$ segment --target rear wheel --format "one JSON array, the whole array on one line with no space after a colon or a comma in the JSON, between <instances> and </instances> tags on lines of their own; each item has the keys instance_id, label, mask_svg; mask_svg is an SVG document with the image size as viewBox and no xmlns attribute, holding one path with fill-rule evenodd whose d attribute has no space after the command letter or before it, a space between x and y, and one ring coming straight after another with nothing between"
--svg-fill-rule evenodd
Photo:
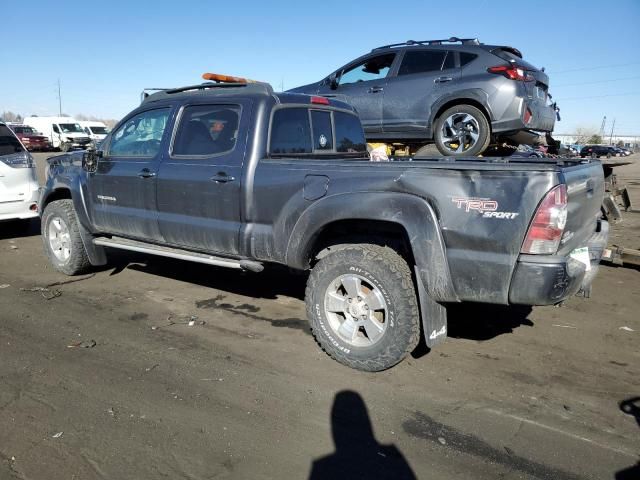
<instances>
[{"instance_id":1,"label":"rear wheel","mask_svg":"<svg viewBox=\"0 0 640 480\"><path fill-rule=\"evenodd\" d=\"M458 105L445 110L438 118L434 127L434 137L436 145L441 154L445 156L473 156L478 155L485 151L490 141L490 125L483 113L477 108L470 105Z\"/></svg>"},{"instance_id":2,"label":"rear wheel","mask_svg":"<svg viewBox=\"0 0 640 480\"><path fill-rule=\"evenodd\" d=\"M42 218L42 235L45 253L55 269L67 275L74 275L86 272L91 266L80 235L78 222L72 200L64 199L51 202L45 209Z\"/></svg>"},{"instance_id":3,"label":"rear wheel","mask_svg":"<svg viewBox=\"0 0 640 480\"><path fill-rule=\"evenodd\" d=\"M313 335L324 351L337 361L352 368L367 371L381 371L396 365L418 345L420 331L418 307L411 272L405 260L392 249L370 244L342 245L325 256L314 266L309 278L306 291L307 312Z\"/></svg>"}]
</instances>

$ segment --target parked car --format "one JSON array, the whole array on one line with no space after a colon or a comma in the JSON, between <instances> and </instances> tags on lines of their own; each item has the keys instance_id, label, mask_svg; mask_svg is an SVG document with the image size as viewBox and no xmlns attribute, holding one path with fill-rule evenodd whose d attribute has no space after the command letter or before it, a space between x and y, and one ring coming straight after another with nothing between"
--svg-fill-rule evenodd
<instances>
[{"instance_id":1,"label":"parked car","mask_svg":"<svg viewBox=\"0 0 640 480\"><path fill-rule=\"evenodd\" d=\"M538 149L534 148L528 145L520 145L516 151L512 155L513 157L518 158L544 158L546 153Z\"/></svg>"},{"instance_id":2,"label":"parked car","mask_svg":"<svg viewBox=\"0 0 640 480\"><path fill-rule=\"evenodd\" d=\"M598 218L603 194L603 171L600 163L557 159L450 159L418 157L412 161L370 162L363 130L352 105L324 97L275 92L264 83L211 83L162 91L148 97L113 129L98 151L77 152L50 158L45 186L40 199L43 239L47 257L57 270L71 276L106 262L105 247L121 249L258 272L268 263L279 263L297 270L310 270L305 297L312 334L328 355L350 367L377 372L395 365L417 346L422 330L427 345L432 347L447 338L447 303L464 301L533 305L556 304L579 291L588 290L607 240L608 224Z\"/></svg>"},{"instance_id":3,"label":"parked car","mask_svg":"<svg viewBox=\"0 0 640 480\"><path fill-rule=\"evenodd\" d=\"M633 152L629 149L624 147L619 147L619 148L624 156L630 156L632 153Z\"/></svg>"},{"instance_id":4,"label":"parked car","mask_svg":"<svg viewBox=\"0 0 640 480\"><path fill-rule=\"evenodd\" d=\"M539 139L540 133L553 132L558 109L548 93L549 79L544 71L523 60L521 52L514 47L482 44L476 39L461 39L454 37L447 40L411 41L379 47L339 68L320 81L290 90L292 92L323 95L346 101L356 108L362 121L368 142L393 141L412 145L414 151L421 145L434 142L441 154L448 156L471 156L481 154L492 144L532 144Z\"/></svg>"},{"instance_id":5,"label":"parked car","mask_svg":"<svg viewBox=\"0 0 640 480\"><path fill-rule=\"evenodd\" d=\"M0 121L0 221L13 220L27 220L38 216L37 204L39 191L34 162L32 156L8 126Z\"/></svg>"},{"instance_id":6,"label":"parked car","mask_svg":"<svg viewBox=\"0 0 640 480\"><path fill-rule=\"evenodd\" d=\"M80 148L85 149L91 144L91 140L76 120L70 117L36 116L32 116L24 119L24 123L47 136L49 139L53 148L59 149L64 152L73 149Z\"/></svg>"},{"instance_id":7,"label":"parked car","mask_svg":"<svg viewBox=\"0 0 640 480\"><path fill-rule=\"evenodd\" d=\"M11 129L29 151L46 151L52 148L49 139L44 135L38 132L30 126L17 123L7 123L6 125Z\"/></svg>"},{"instance_id":8,"label":"parked car","mask_svg":"<svg viewBox=\"0 0 640 480\"><path fill-rule=\"evenodd\" d=\"M108 127L102 122L96 121L78 121L79 125L81 126L85 133L87 133L92 142L97 145L99 143L105 138L109 131Z\"/></svg>"},{"instance_id":9,"label":"parked car","mask_svg":"<svg viewBox=\"0 0 640 480\"><path fill-rule=\"evenodd\" d=\"M589 157L596 158L605 157L609 158L612 157L619 156L619 152L615 151L615 147L610 146L598 145L587 145L582 148L580 155L582 158Z\"/></svg>"}]
</instances>

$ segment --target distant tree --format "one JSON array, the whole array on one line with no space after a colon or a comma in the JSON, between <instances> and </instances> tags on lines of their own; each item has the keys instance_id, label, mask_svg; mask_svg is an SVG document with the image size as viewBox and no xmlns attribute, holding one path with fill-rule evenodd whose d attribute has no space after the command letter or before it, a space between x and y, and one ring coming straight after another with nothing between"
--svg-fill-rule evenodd
<instances>
[{"instance_id":1,"label":"distant tree","mask_svg":"<svg viewBox=\"0 0 640 480\"><path fill-rule=\"evenodd\" d=\"M23 117L21 114L17 114L11 111L5 111L0 114L0 119L1 119L6 122L21 122L23 121Z\"/></svg>"},{"instance_id":2,"label":"distant tree","mask_svg":"<svg viewBox=\"0 0 640 480\"><path fill-rule=\"evenodd\" d=\"M597 134L596 128L584 127L576 127L574 135L574 140L576 144L594 143L589 139Z\"/></svg>"},{"instance_id":3,"label":"distant tree","mask_svg":"<svg viewBox=\"0 0 640 480\"><path fill-rule=\"evenodd\" d=\"M602 142L602 138L601 136L597 134L594 134L590 136L586 143L593 144L601 144Z\"/></svg>"},{"instance_id":4,"label":"distant tree","mask_svg":"<svg viewBox=\"0 0 640 480\"><path fill-rule=\"evenodd\" d=\"M616 144L617 147L624 147L624 142L621 140L619 140Z\"/></svg>"}]
</instances>

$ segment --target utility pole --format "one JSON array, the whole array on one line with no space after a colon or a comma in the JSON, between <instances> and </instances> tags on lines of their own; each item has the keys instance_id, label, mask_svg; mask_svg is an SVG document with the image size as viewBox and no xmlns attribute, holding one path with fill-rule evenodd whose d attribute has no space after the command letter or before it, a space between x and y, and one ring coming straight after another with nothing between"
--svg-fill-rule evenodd
<instances>
[{"instance_id":1,"label":"utility pole","mask_svg":"<svg viewBox=\"0 0 640 480\"><path fill-rule=\"evenodd\" d=\"M614 119L611 130L610 137L610 145L613 145L612 141L614 130L616 120L614 117Z\"/></svg>"},{"instance_id":2,"label":"utility pole","mask_svg":"<svg viewBox=\"0 0 640 480\"><path fill-rule=\"evenodd\" d=\"M606 119L606 115L605 115L602 120L601 126L600 129L600 135L603 139L604 138L605 132Z\"/></svg>"},{"instance_id":3,"label":"utility pole","mask_svg":"<svg viewBox=\"0 0 640 480\"><path fill-rule=\"evenodd\" d=\"M60 79L58 78L57 84L58 88L58 92L59 108L59 116L62 116L61 99L61 88Z\"/></svg>"}]
</instances>

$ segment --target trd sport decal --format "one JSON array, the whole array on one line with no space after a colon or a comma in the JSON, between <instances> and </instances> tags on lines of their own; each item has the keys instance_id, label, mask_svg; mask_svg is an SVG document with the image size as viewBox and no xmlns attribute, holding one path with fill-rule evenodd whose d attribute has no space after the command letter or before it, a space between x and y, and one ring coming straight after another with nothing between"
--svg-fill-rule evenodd
<instances>
[{"instance_id":1,"label":"trd sport decal","mask_svg":"<svg viewBox=\"0 0 640 480\"><path fill-rule=\"evenodd\" d=\"M498 211L499 205L497 201L486 198L477 198L453 197L452 200L458 209L462 209L466 212L476 211L484 218L513 219L517 217L520 213Z\"/></svg>"}]
</instances>

